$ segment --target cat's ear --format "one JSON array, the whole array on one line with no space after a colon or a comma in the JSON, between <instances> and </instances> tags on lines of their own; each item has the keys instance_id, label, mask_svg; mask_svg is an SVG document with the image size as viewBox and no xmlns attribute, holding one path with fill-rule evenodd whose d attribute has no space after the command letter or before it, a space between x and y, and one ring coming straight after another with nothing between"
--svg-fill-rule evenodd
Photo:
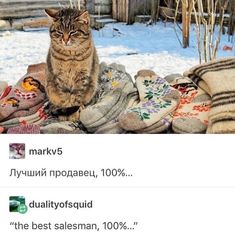
<instances>
[{"instance_id":1,"label":"cat's ear","mask_svg":"<svg viewBox=\"0 0 235 236\"><path fill-rule=\"evenodd\" d=\"M58 18L58 14L59 10L51 9L45 9L46 14L54 20L57 20Z\"/></svg>"},{"instance_id":2,"label":"cat's ear","mask_svg":"<svg viewBox=\"0 0 235 236\"><path fill-rule=\"evenodd\" d=\"M79 15L79 19L81 22L82 20L84 24L89 25L90 25L90 18L89 14L87 10L85 10Z\"/></svg>"}]
</instances>

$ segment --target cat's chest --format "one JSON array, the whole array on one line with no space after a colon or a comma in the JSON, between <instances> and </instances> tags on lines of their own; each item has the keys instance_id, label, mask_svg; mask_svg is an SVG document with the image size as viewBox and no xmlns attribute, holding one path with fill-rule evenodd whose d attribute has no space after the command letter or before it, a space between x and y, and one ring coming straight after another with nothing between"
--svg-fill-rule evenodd
<instances>
[{"instance_id":1,"label":"cat's chest","mask_svg":"<svg viewBox=\"0 0 235 236\"><path fill-rule=\"evenodd\" d=\"M69 89L79 88L83 88L86 83L87 85L89 81L87 81L88 77L88 70L87 72L86 67L83 62L76 63L78 62L63 62L58 61L56 64L54 71L54 75L55 74L57 79L57 83L59 83L61 87L65 87Z\"/></svg>"},{"instance_id":2,"label":"cat's chest","mask_svg":"<svg viewBox=\"0 0 235 236\"><path fill-rule=\"evenodd\" d=\"M56 61L55 72L54 70L55 74L56 74L60 76L64 76L68 78L76 78L83 70L84 72L84 66L82 62L79 63L75 62L62 62L58 61L57 63Z\"/></svg>"},{"instance_id":3,"label":"cat's chest","mask_svg":"<svg viewBox=\"0 0 235 236\"><path fill-rule=\"evenodd\" d=\"M68 62L57 62L56 65L54 72L55 73L57 78L68 86L71 87L73 87L75 82L77 84L79 80L83 79L82 78L86 73L86 71L84 71L84 66L82 63Z\"/></svg>"}]
</instances>

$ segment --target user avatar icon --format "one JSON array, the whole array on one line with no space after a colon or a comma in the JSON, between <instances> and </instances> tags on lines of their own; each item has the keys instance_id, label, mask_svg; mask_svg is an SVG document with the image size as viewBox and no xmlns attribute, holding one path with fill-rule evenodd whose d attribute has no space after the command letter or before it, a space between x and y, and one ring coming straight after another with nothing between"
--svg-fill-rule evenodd
<instances>
[{"instance_id":1,"label":"user avatar icon","mask_svg":"<svg viewBox=\"0 0 235 236\"><path fill-rule=\"evenodd\" d=\"M10 196L9 199L9 211L12 212L17 212L23 214L25 214L26 213L28 209L25 203L25 197L21 196Z\"/></svg>"},{"instance_id":2,"label":"user avatar icon","mask_svg":"<svg viewBox=\"0 0 235 236\"><path fill-rule=\"evenodd\" d=\"M25 144L21 143L12 143L10 144L9 145L9 158L12 159L25 159Z\"/></svg>"}]
</instances>

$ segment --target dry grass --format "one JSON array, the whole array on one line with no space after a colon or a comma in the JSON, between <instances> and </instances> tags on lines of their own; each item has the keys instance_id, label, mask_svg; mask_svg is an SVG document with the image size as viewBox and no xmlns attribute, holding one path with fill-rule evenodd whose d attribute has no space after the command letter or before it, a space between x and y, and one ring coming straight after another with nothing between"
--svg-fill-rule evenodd
<instances>
[{"instance_id":1,"label":"dry grass","mask_svg":"<svg viewBox=\"0 0 235 236\"><path fill-rule=\"evenodd\" d=\"M70 7L72 8L76 8L80 10L81 8L81 1L79 0L69 0Z\"/></svg>"}]
</instances>

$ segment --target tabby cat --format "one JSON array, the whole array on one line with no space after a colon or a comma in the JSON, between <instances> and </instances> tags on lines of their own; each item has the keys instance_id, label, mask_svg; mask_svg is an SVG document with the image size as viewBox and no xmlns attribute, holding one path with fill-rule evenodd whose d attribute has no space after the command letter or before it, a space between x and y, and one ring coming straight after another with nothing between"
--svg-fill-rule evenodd
<instances>
[{"instance_id":1,"label":"tabby cat","mask_svg":"<svg viewBox=\"0 0 235 236\"><path fill-rule=\"evenodd\" d=\"M46 91L52 108L52 112L57 110L68 111L70 110L70 114L62 115L61 119L66 120L77 121L79 118L79 111L92 100L96 93L98 81L99 67L99 63L97 53L92 39L89 14L86 10L81 10L69 8L64 8L60 10L48 9L44 10L53 20L50 31L51 42L47 58L47 68Z\"/></svg>"}]
</instances>

